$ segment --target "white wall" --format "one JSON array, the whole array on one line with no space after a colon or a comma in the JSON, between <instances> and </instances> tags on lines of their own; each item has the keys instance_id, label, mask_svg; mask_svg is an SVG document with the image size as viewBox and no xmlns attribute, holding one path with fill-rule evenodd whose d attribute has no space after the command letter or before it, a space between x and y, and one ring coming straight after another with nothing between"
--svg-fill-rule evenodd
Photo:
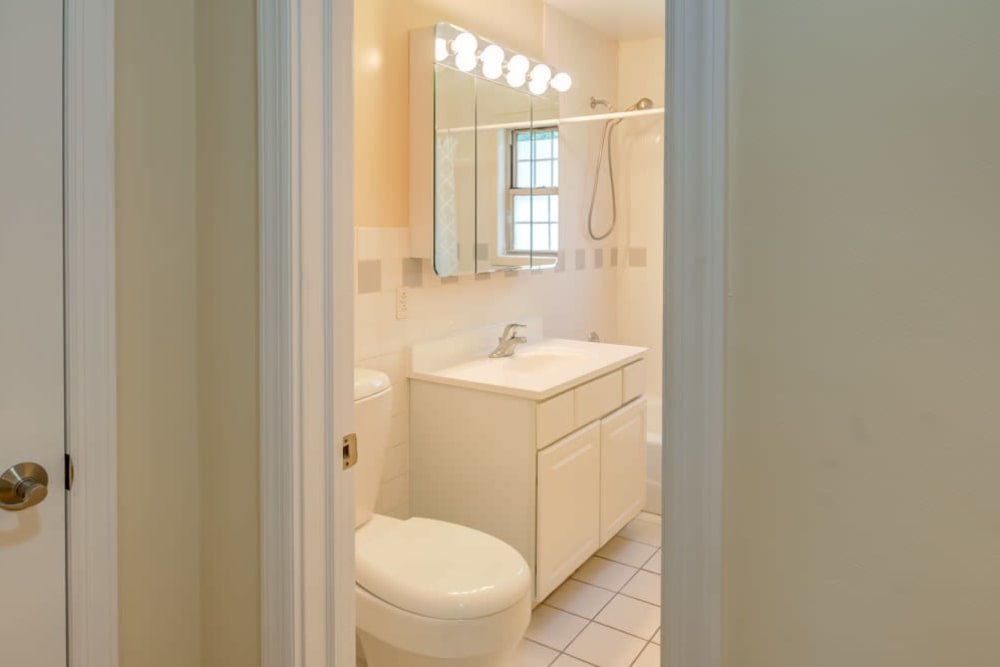
<instances>
[{"instance_id":1,"label":"white wall","mask_svg":"<svg viewBox=\"0 0 1000 667\"><path fill-rule=\"evenodd\" d=\"M881 0L734 0L731 4L730 167L725 456L725 558L726 664L735 667L993 667L1000 664L1000 421L1000 297L1000 3L991 1Z\"/></svg>"}]
</instances>

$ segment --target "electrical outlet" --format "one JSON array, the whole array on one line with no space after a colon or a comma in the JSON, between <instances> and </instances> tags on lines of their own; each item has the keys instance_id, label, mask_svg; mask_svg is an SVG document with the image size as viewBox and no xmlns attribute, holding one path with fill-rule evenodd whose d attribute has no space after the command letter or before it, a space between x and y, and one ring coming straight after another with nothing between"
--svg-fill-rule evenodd
<instances>
[{"instance_id":1,"label":"electrical outlet","mask_svg":"<svg viewBox=\"0 0 1000 667\"><path fill-rule=\"evenodd\" d=\"M396 319L406 319L409 315L409 291L408 287L403 286L396 289Z\"/></svg>"}]
</instances>

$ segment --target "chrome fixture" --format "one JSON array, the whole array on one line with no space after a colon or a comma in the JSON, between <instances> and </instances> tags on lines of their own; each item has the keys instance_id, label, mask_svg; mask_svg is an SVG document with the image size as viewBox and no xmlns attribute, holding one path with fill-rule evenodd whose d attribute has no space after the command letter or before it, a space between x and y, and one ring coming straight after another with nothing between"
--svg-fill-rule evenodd
<instances>
[{"instance_id":1,"label":"chrome fixture","mask_svg":"<svg viewBox=\"0 0 1000 667\"><path fill-rule=\"evenodd\" d=\"M498 340L498 345L488 356L491 358L496 358L509 357L513 356L516 346L527 342L526 337L518 336L518 328L527 328L524 324L513 323L506 325L501 335Z\"/></svg>"},{"instance_id":2,"label":"chrome fixture","mask_svg":"<svg viewBox=\"0 0 1000 667\"><path fill-rule=\"evenodd\" d=\"M38 504L46 498L48 492L47 485L49 480L46 470L38 463L26 462L15 465L0 474L0 508L9 511L20 511Z\"/></svg>"},{"instance_id":3,"label":"chrome fixture","mask_svg":"<svg viewBox=\"0 0 1000 667\"><path fill-rule=\"evenodd\" d=\"M587 228L590 238L594 240L602 240L608 237L614 230L617 218L617 211L611 140L615 128L623 119L619 118L606 121L602 136L602 141L598 159L587 221ZM608 169L611 191L612 215L611 225L603 235L597 235L593 230L593 213L600 177L601 167L605 150L607 145L608 163ZM653 107L653 102L649 98L643 97L625 109L626 112L635 111L644 111ZM591 97L590 104L592 110L600 105L606 107L610 112L615 110L606 100Z\"/></svg>"}]
</instances>

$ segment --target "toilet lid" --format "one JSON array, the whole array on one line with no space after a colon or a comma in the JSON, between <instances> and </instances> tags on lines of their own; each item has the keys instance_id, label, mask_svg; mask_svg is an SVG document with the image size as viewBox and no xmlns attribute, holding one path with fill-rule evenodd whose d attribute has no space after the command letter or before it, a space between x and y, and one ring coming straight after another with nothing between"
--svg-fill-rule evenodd
<instances>
[{"instance_id":1,"label":"toilet lid","mask_svg":"<svg viewBox=\"0 0 1000 667\"><path fill-rule=\"evenodd\" d=\"M416 614L439 619L470 619L491 615L511 607L529 592L530 574L526 561L513 547L490 535L464 526L426 518L413 518L394 523L390 529L380 531L368 539L359 539L356 546L356 582L369 592L394 606Z\"/></svg>"}]
</instances>

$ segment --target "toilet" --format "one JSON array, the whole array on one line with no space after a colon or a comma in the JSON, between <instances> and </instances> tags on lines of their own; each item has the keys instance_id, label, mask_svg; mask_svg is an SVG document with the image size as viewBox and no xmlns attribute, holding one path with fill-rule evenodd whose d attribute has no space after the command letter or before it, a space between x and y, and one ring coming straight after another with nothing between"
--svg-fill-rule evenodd
<instances>
[{"instance_id":1,"label":"toilet","mask_svg":"<svg viewBox=\"0 0 1000 667\"><path fill-rule=\"evenodd\" d=\"M356 597L358 638L369 667L504 667L527 628L531 615L530 570L520 553L502 540L468 527L427 518L396 519L374 513L389 436L392 390L388 376L376 370L355 369L354 397L358 455L356 467Z\"/></svg>"}]
</instances>

